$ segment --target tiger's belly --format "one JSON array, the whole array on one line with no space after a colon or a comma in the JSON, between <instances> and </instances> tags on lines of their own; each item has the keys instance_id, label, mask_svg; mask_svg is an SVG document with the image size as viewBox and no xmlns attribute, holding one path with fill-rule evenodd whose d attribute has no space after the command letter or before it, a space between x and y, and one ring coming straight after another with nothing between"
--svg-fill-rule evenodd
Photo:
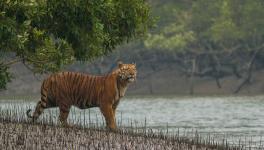
<instances>
[{"instance_id":1,"label":"tiger's belly","mask_svg":"<svg viewBox=\"0 0 264 150\"><path fill-rule=\"evenodd\" d=\"M75 105L74 106L80 109L86 109L95 107L99 107L96 105L89 105L85 106Z\"/></svg>"},{"instance_id":2,"label":"tiger's belly","mask_svg":"<svg viewBox=\"0 0 264 150\"><path fill-rule=\"evenodd\" d=\"M89 100L82 99L75 101L75 103L73 105L78 108L81 109L85 109L94 107L98 107L98 106L93 100Z\"/></svg>"}]
</instances>

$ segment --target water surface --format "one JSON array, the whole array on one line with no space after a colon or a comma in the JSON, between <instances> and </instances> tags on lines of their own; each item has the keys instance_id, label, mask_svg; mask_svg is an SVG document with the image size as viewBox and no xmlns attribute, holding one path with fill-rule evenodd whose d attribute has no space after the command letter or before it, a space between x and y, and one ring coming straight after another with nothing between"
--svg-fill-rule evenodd
<instances>
[{"instance_id":1,"label":"water surface","mask_svg":"<svg viewBox=\"0 0 264 150\"><path fill-rule=\"evenodd\" d=\"M198 131L202 135L207 136L209 134L219 140L224 139L228 139L229 142L235 142L235 143L243 141L249 142L249 144L257 145L261 145L262 137L264 134L264 96L238 96L234 97L175 97L163 98L159 97L125 98L121 100L117 110L117 116L118 124L124 126L130 126L131 123L137 126L145 126L145 121L148 128L157 129L165 129L172 133L178 130ZM98 108L94 108L87 110L81 110L77 108L72 108L69 120L71 122L78 120L80 122L86 121L95 122L103 122L103 118ZM26 110L28 108L34 108L36 101L26 101L20 100L16 101L2 100L0 103L0 109L14 109L19 106L22 110ZM54 119L58 117L58 109L45 110L43 116L52 115ZM21 113L21 115L25 115L25 113Z\"/></svg>"}]
</instances>

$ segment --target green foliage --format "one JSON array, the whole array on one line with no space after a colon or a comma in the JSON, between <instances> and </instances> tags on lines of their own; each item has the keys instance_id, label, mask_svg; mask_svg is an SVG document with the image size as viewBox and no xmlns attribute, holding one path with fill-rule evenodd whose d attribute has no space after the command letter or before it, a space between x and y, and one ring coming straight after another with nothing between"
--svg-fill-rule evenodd
<instances>
[{"instance_id":1,"label":"green foliage","mask_svg":"<svg viewBox=\"0 0 264 150\"><path fill-rule=\"evenodd\" d=\"M17 57L22 59L22 62L30 67L36 73L54 72L60 70L64 65L72 63L74 60L89 61L96 57L101 56L113 51L116 46L140 36L144 35L153 22L150 16L150 12L148 4L143 0L60 0L0 0L0 51L7 53L14 53Z\"/></svg>"},{"instance_id":2,"label":"green foliage","mask_svg":"<svg viewBox=\"0 0 264 150\"><path fill-rule=\"evenodd\" d=\"M11 75L8 71L8 67L2 64L0 64L0 89L5 89L6 88L6 84L11 81Z\"/></svg>"},{"instance_id":3,"label":"green foliage","mask_svg":"<svg viewBox=\"0 0 264 150\"><path fill-rule=\"evenodd\" d=\"M178 52L191 51L194 53L198 51L206 52L209 46L215 50L221 51L235 48L236 47L242 47L240 48L254 51L254 49L260 46L263 42L264 28L264 21L262 18L264 14L264 2L261 0L203 0L200 1L193 1L189 3L189 7L186 7L185 2L181 1L177 1L173 4L175 5L179 4L180 8L175 7L165 11L168 12L173 12L177 11L177 13L172 13L171 18L166 20L168 22L159 28L159 30L151 34L144 43L147 48L173 51ZM162 7L171 8L166 5ZM167 19L169 15L165 15Z\"/></svg>"},{"instance_id":4,"label":"green foliage","mask_svg":"<svg viewBox=\"0 0 264 150\"><path fill-rule=\"evenodd\" d=\"M185 32L184 27L185 26L174 24L170 24L169 26L165 27L161 33L160 34L150 35L149 34L149 38L146 40L145 41L145 46L148 48L153 48L166 49L171 51L175 51L175 50L179 51L183 50L183 48L187 46L188 43L195 41L195 37L193 32L191 31Z\"/></svg>"},{"instance_id":5,"label":"green foliage","mask_svg":"<svg viewBox=\"0 0 264 150\"><path fill-rule=\"evenodd\" d=\"M219 13L220 15L214 19L214 21L209 30L209 33L208 33L212 38L213 40L217 42L235 40L242 38L241 35L239 27L236 24L232 18L231 7L232 9L231 2L232 1L228 1L224 0L220 6Z\"/></svg>"}]
</instances>

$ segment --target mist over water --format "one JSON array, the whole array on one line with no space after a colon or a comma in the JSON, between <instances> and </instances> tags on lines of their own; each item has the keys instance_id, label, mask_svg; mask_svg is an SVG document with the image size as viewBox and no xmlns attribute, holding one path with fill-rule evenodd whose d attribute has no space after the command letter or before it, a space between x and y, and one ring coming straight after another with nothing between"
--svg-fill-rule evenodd
<instances>
[{"instance_id":1,"label":"mist over water","mask_svg":"<svg viewBox=\"0 0 264 150\"><path fill-rule=\"evenodd\" d=\"M150 128L158 130L167 130L170 132L174 132L178 130L185 131L196 131L202 135L207 136L209 134L217 140L226 139L231 142L236 143L240 141L255 142L260 142L264 133L264 96L238 96L234 97L170 97L166 98L156 97L130 98L126 98L122 99L117 109L116 117L119 125L130 127L131 123L137 126L145 126L145 120L147 128ZM82 110L73 107L68 120L70 123L87 121L103 123L103 118L98 108ZM20 100L14 101L2 100L0 103L0 107L2 110L7 109L14 109L19 108L21 112L25 111L29 108L35 109L36 101L26 101ZM55 121L58 117L58 109L46 109L39 121L45 116L52 115ZM25 115L25 113L21 113L21 115Z\"/></svg>"}]
</instances>

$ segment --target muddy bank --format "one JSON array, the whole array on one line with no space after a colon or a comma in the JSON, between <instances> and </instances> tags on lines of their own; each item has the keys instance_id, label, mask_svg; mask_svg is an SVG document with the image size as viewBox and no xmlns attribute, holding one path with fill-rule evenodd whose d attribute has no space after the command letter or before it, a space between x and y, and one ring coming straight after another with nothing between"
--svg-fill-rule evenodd
<instances>
[{"instance_id":1,"label":"muddy bank","mask_svg":"<svg viewBox=\"0 0 264 150\"><path fill-rule=\"evenodd\" d=\"M74 128L65 128L53 126L45 125L36 125L25 123L20 123L0 122L0 149L35 149L33 150L42 149L89 149L91 150L96 149L105 150L103 149L112 150L121 150L125 149L134 150L160 149L187 150L199 150L224 149L228 149L220 145L214 145L196 144L200 140L194 141L190 141L186 139L181 139L178 137L173 137L167 138L161 135L157 136L145 135L135 134L137 133L122 132L116 133L103 130L88 129Z\"/></svg>"}]
</instances>

